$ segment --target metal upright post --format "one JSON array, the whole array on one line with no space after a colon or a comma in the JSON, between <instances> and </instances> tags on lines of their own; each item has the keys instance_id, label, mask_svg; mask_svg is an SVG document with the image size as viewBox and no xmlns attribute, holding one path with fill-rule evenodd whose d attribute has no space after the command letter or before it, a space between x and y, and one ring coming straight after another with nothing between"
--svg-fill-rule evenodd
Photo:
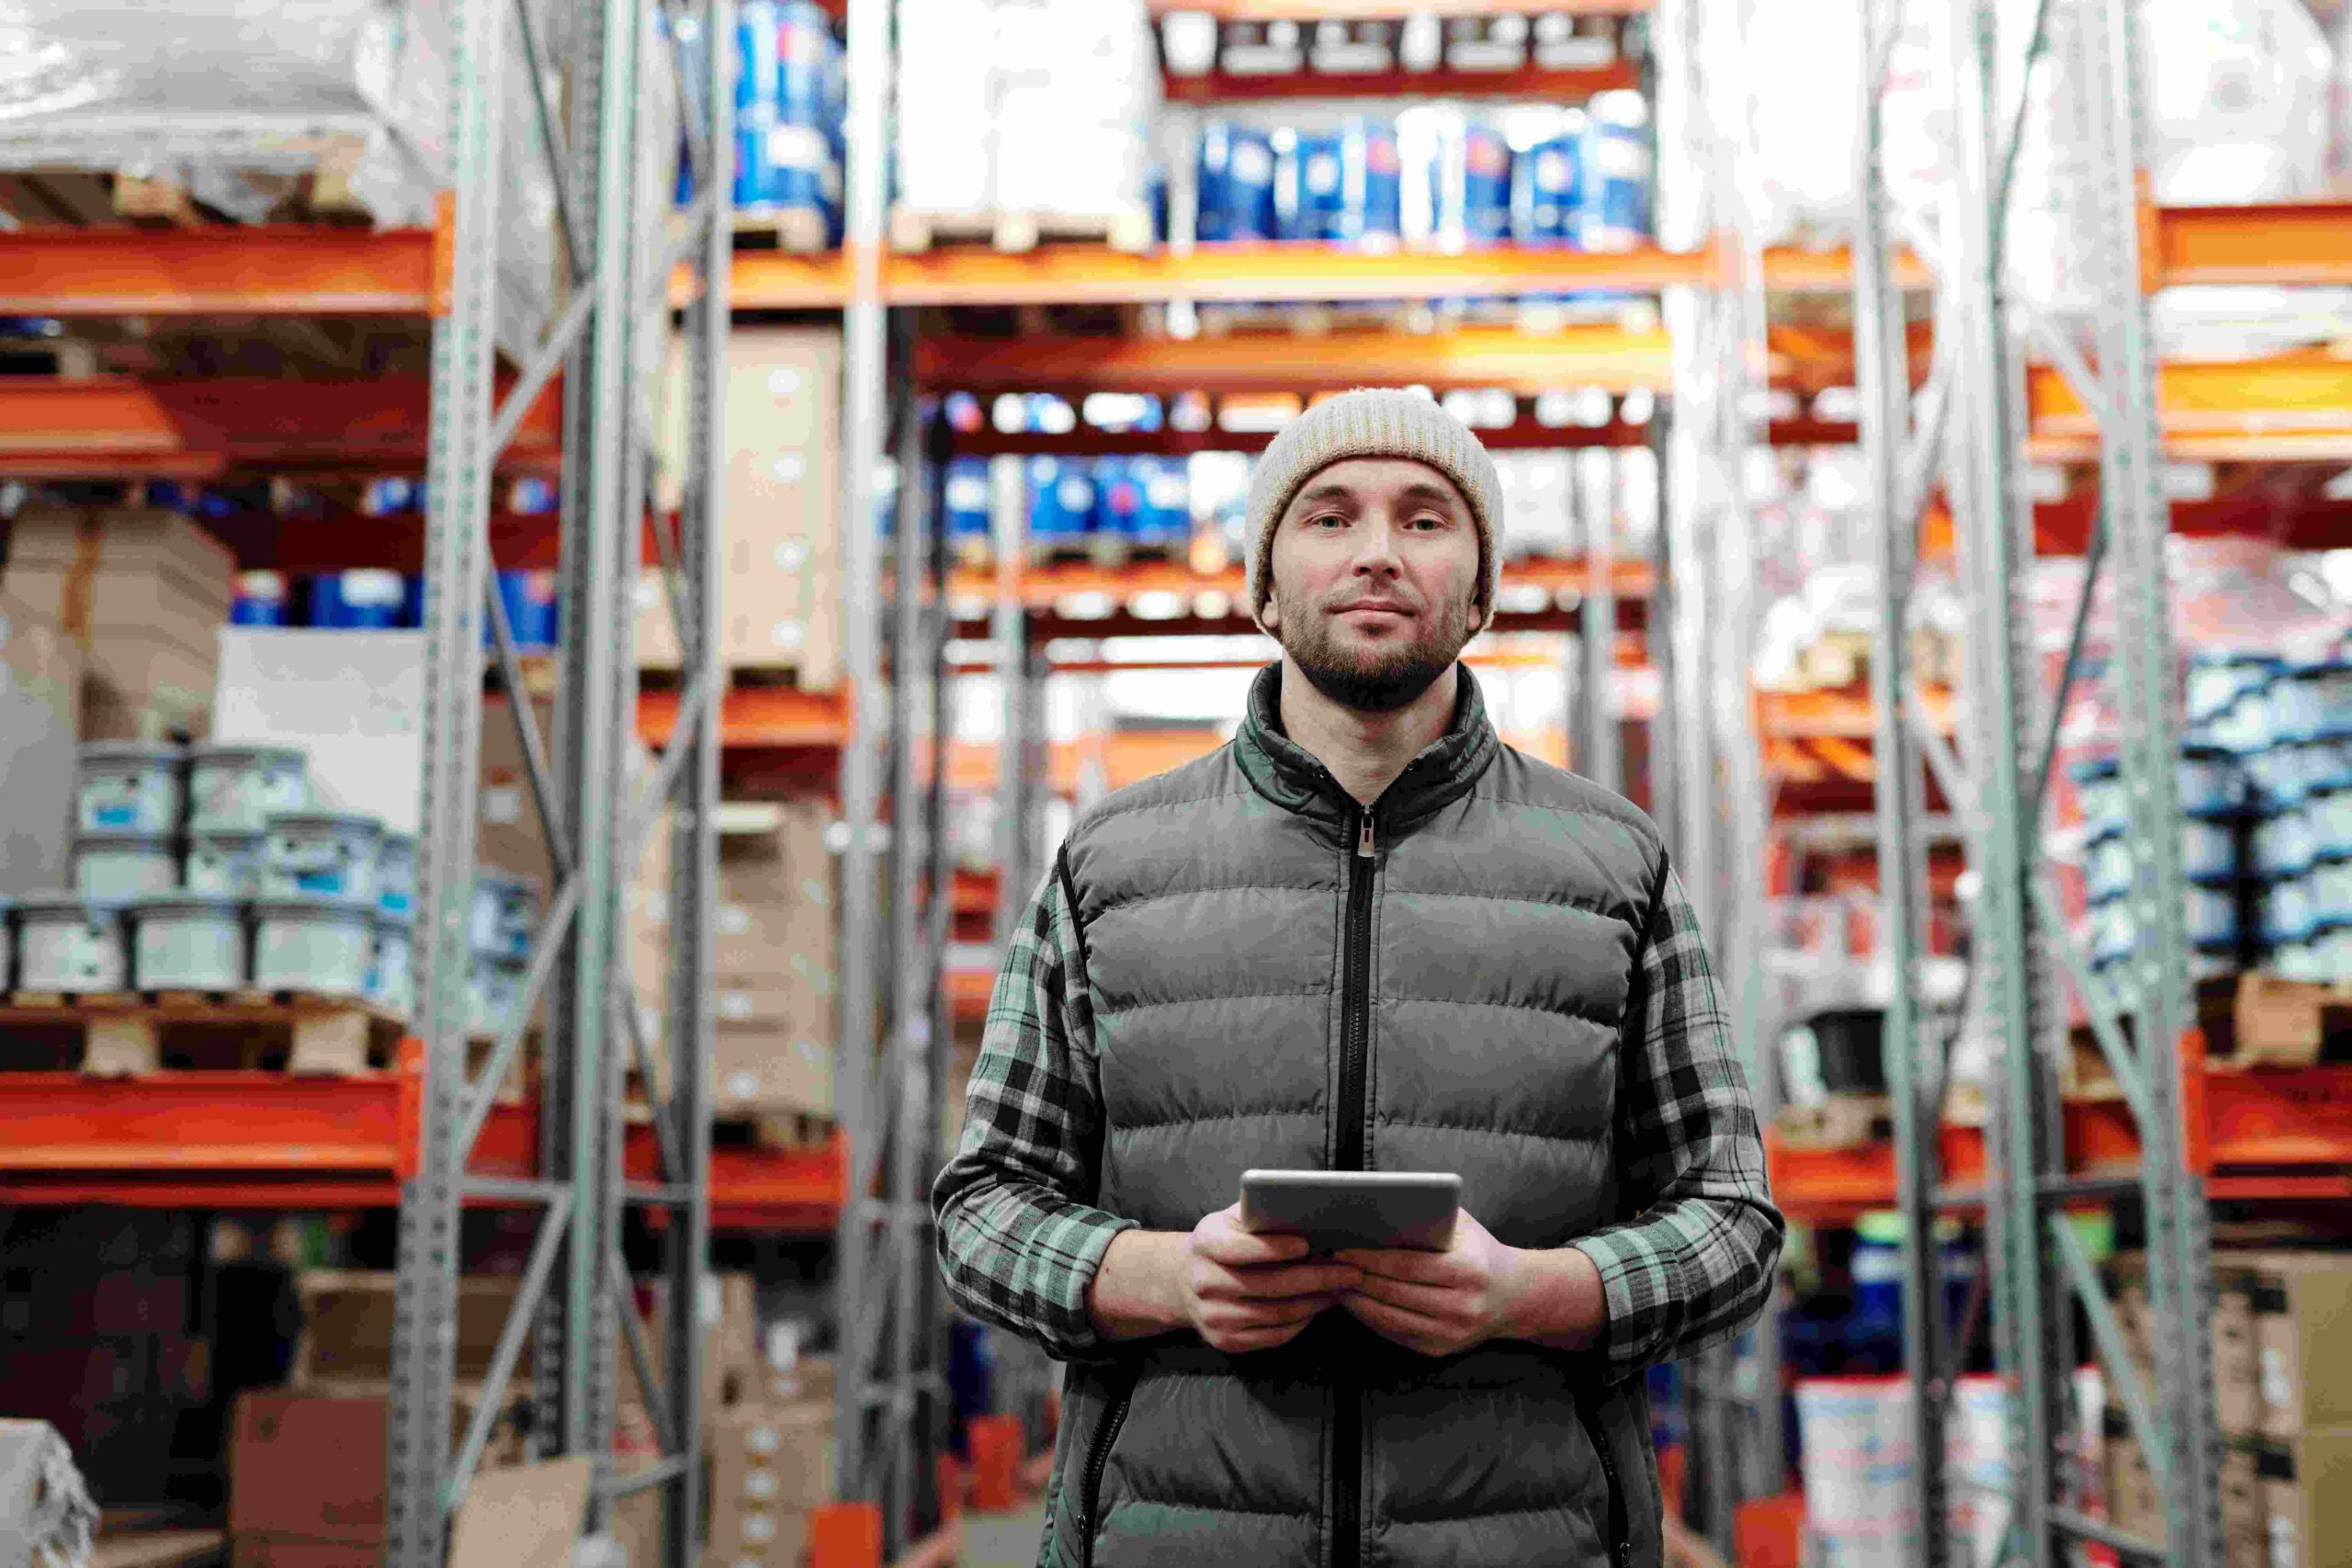
<instances>
[{"instance_id":1,"label":"metal upright post","mask_svg":"<svg viewBox=\"0 0 2352 1568\"><path fill-rule=\"evenodd\" d=\"M1021 593L1028 547L1023 459L1008 456L992 459L990 478L991 549L995 558L997 595L991 627L1003 709L997 785L999 895L992 936L1000 951L1009 942L1014 924L1023 918L1031 888L1035 827L1035 799L1029 764L1029 745L1038 693L1030 678L1029 619Z\"/></svg>"},{"instance_id":2,"label":"metal upright post","mask_svg":"<svg viewBox=\"0 0 2352 1568\"><path fill-rule=\"evenodd\" d=\"M2114 560L2120 767L2134 868L2130 905L2137 941L2117 987L2134 1024L2130 1035L2144 1091L2138 1119L2160 1438L2165 1445L2166 1552L2178 1564L2221 1562L2220 1447L2211 1360L2211 1281L2204 1184L2187 1166L2177 1052L2193 1022L2177 768L2179 720L2164 547L2171 519L2159 485L2164 446L2156 406L2154 349L2143 279L2143 87L2137 65L2137 8L2122 0L2088 0L2078 30L2095 195L2096 335L2101 388L2101 491L2106 537Z\"/></svg>"},{"instance_id":3,"label":"metal upright post","mask_svg":"<svg viewBox=\"0 0 2352 1568\"><path fill-rule=\"evenodd\" d=\"M2052 1518L2065 1324L2051 1310L2052 1274L2038 1203L2043 1178L2056 1174L2051 1066L2061 1023L2045 964L2028 920L2029 878L2039 837L2017 738L2036 732L2039 692L2022 595L2031 555L2030 513L2017 473L2022 446L2022 369L2006 328L2001 155L1998 150L1995 14L1991 0L1956 0L1954 108L1961 170L1947 237L1947 296L1956 344L1952 490L1963 569L1973 607L1967 706L1978 730L1975 789L1981 890L1973 956L2000 1049L2000 1081L1995 1091L1986 1202L1996 1300L1996 1350L2009 1391L2011 1451L2016 1462L2012 1530L2023 1562L2043 1568L2056 1561Z\"/></svg>"},{"instance_id":4,"label":"metal upright post","mask_svg":"<svg viewBox=\"0 0 2352 1568\"><path fill-rule=\"evenodd\" d=\"M1882 1051L1894 1122L1898 1209L1902 1216L1904 1358L1911 1387L1912 1508L1918 1532L1914 1562L1941 1568L1949 1557L1944 1482L1946 1375L1934 1223L1940 1070L1923 1059L1918 979L1924 947L1924 804L1921 767L1904 713L1903 694L1910 664L1908 612L1917 519L1904 494L1901 473L1909 424L1909 383L1904 308L1886 265L1889 238L1881 153L1883 69L1901 0L1870 0L1863 8L1854 243L1856 367L1861 444L1869 468L1872 556L1878 599L1870 669L1874 721L1879 929L1890 972Z\"/></svg>"},{"instance_id":5,"label":"metal upright post","mask_svg":"<svg viewBox=\"0 0 2352 1568\"><path fill-rule=\"evenodd\" d=\"M1603 448L1571 454L1570 502L1583 519L1587 590L1579 606L1580 693L1584 733L1575 759L1576 771L1604 787L1623 792L1624 778L1620 717L1615 707L1619 615L1615 584L1615 550L1618 461L1615 452Z\"/></svg>"},{"instance_id":6,"label":"metal upright post","mask_svg":"<svg viewBox=\"0 0 2352 1568\"><path fill-rule=\"evenodd\" d=\"M916 408L902 408L896 447L898 479L893 581L896 615L891 695L902 742L893 758L892 1020L886 1043L892 1111L885 1225L888 1247L889 1402L884 1413L885 1551L894 1557L907 1549L921 1487L912 1370L917 1358L922 1277L933 1266L924 1193L936 1168L924 1122L931 1117L932 984L920 961L925 943L924 874L935 852L927 837L921 764L927 750L936 760L941 738L922 733L933 720L933 655L928 644L928 535L922 435Z\"/></svg>"},{"instance_id":7,"label":"metal upright post","mask_svg":"<svg viewBox=\"0 0 2352 1568\"><path fill-rule=\"evenodd\" d=\"M425 565L425 665L416 997L424 1057L419 1147L401 1188L387 1494L387 1560L397 1568L440 1568L447 1524L442 1485L449 1459L448 1411L454 1377L460 1172L458 1125L468 1058L469 931L481 710L481 611L489 568L487 525L493 453L491 437L499 206L495 158L503 34L501 0L450 0L451 76L450 164L454 221L450 310L433 326Z\"/></svg>"},{"instance_id":8,"label":"metal upright post","mask_svg":"<svg viewBox=\"0 0 2352 1568\"><path fill-rule=\"evenodd\" d=\"M708 1254L713 952L711 913L717 900L716 822L720 784L720 739L716 695L706 696L700 716L684 715L670 744L691 747L673 794L672 909L674 946L669 1004L670 1098L665 1115L683 1169L664 1171L664 1180L685 1190L670 1226L664 1357L680 1472L666 1490L662 1540L664 1568L689 1568L699 1557L704 1343L699 1309ZM713 693L718 679L719 605L726 558L721 536L728 452L723 439L726 346L730 324L731 225L726 218L733 177L732 74L729 55L734 35L734 0L706 0L700 10L706 135L696 190L709 200L700 243L699 291L686 313L688 464L680 531L681 567L689 613L678 620L687 682Z\"/></svg>"},{"instance_id":9,"label":"metal upright post","mask_svg":"<svg viewBox=\"0 0 2352 1568\"><path fill-rule=\"evenodd\" d=\"M883 1480L869 1425L869 1405L888 1394L876 1386L887 1297L871 1203L889 1121L876 1070L876 1013L881 977L876 969L878 798L881 780L874 700L880 691L878 543L875 528L875 482L885 438L885 312L880 286L891 7L888 0L849 0L847 15L849 107L846 235L851 287L845 319L842 526L844 563L846 676L855 697L840 772L847 841L842 853L841 1032L836 1074L837 1115L849 1141L847 1194L837 1233L837 1483L842 1499L880 1502Z\"/></svg>"},{"instance_id":10,"label":"metal upright post","mask_svg":"<svg viewBox=\"0 0 2352 1568\"><path fill-rule=\"evenodd\" d=\"M920 964L932 1045L926 1059L925 1103L931 1108L922 1131L926 1177L939 1168L948 1135L944 1119L955 1026L944 980L947 951L953 933L955 861L947 832L950 751L954 738L947 645L954 625L949 593L952 562L944 491L953 442L944 413L934 413L926 430L926 516L928 521L930 612L924 645L932 700L929 728L934 745L925 790L923 842L928 846L929 896ZM943 1283L926 1246L922 1250L911 1310L920 1326L922 1350L910 1371L920 1373L916 1396L918 1454L940 1451L946 1442L953 1412L945 1394L946 1303ZM931 1221L927 1202L920 1218L927 1240Z\"/></svg>"}]
</instances>

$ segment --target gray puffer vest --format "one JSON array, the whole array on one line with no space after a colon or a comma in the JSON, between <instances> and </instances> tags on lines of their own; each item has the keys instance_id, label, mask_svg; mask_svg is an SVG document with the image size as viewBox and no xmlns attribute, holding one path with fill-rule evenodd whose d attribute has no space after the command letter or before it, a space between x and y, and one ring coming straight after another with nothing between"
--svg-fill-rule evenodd
<instances>
[{"instance_id":1,"label":"gray puffer vest","mask_svg":"<svg viewBox=\"0 0 2352 1568\"><path fill-rule=\"evenodd\" d=\"M1453 723L1367 809L1278 728L1279 663L1260 673L1238 739L1206 758L1114 795L1083 816L1065 843L1058 870L1080 927L1105 1121L1098 1206L1157 1230L1183 1231L1235 1201L1245 1168L1435 1169L1462 1175L1464 1208L1509 1246L1554 1248L1621 1218L1612 1140L1619 1030L1663 858L1655 828L1628 802L1500 744L1466 667ZM1278 1349L1227 1356L1189 1332L1120 1345L1108 1361L1069 1366L1042 1563L1060 1568L1511 1568L1527 1563L1652 1568L1661 1561L1660 1508L1642 1381L1607 1382L1596 1359L1500 1340L1442 1359L1396 1347L1335 1309Z\"/></svg>"}]
</instances>

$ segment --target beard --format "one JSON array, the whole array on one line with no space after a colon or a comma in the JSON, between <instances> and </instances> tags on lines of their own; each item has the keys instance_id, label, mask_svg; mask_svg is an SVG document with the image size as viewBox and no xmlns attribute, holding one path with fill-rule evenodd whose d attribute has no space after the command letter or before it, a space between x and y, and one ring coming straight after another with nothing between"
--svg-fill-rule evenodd
<instances>
[{"instance_id":1,"label":"beard","mask_svg":"<svg viewBox=\"0 0 2352 1568\"><path fill-rule=\"evenodd\" d=\"M1467 640L1474 606L1464 601L1441 605L1433 615L1426 607L1412 616L1410 637L1370 647L1342 647L1338 640L1338 621L1276 587L1272 593L1279 611L1275 637L1310 683L1329 700L1353 710L1369 713L1393 713L1417 699L1455 661Z\"/></svg>"}]
</instances>

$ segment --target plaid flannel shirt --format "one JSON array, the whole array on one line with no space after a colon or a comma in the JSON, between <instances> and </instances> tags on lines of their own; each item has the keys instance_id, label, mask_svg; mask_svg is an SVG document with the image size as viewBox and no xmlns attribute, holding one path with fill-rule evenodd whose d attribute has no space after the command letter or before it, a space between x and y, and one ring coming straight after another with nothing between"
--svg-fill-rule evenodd
<instances>
[{"instance_id":1,"label":"plaid flannel shirt","mask_svg":"<svg viewBox=\"0 0 2352 1568\"><path fill-rule=\"evenodd\" d=\"M1628 1374L1652 1362L1687 1357L1736 1333L1761 1308L1783 1239L1783 1220L1769 1198L1763 1145L1696 920L1678 878L1668 870L1652 909L1623 1025L1614 1145L1627 1219L1574 1241L1599 1268L1610 1318L1600 1348L1612 1373ZM991 999L957 1152L933 1185L939 1257L952 1298L968 1314L1033 1338L1058 1360L1103 1360L1110 1353L1088 1314L1089 1286L1114 1235L1137 1223L1092 1207L1103 1128L1089 998L1067 977L1082 972L1077 928L1056 874L1048 872L1012 939Z\"/></svg>"}]
</instances>

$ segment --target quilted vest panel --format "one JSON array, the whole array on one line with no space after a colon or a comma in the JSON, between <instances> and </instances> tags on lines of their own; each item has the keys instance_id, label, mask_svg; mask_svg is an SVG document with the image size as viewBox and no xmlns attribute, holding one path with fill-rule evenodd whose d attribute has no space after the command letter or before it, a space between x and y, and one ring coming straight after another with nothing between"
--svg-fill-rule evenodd
<instances>
[{"instance_id":1,"label":"quilted vest panel","mask_svg":"<svg viewBox=\"0 0 2352 1568\"><path fill-rule=\"evenodd\" d=\"M1355 1493L1362 1564L1610 1563L1609 1535L1629 1537L1619 1568L1657 1561L1657 1504L1640 1386L1604 1386L1583 1358L1508 1342L1435 1360L1395 1346L1333 1311L1284 1348L1228 1357L1187 1333L1141 1343L1115 1367L1071 1367L1046 1562L1097 1564L1298 1563L1330 1568L1334 1504ZM1619 1028L1661 858L1654 830L1626 802L1494 742L1467 671L1463 714L1484 741L1450 782L1401 781L1380 801L1372 858L1363 1116L1364 1168L1458 1171L1466 1210L1508 1245L1555 1247L1618 1218L1611 1141ZM1232 746L1105 800L1075 827L1063 852L1083 942L1105 1120L1098 1205L1152 1229L1182 1231L1236 1200L1244 1168L1333 1167L1340 1144L1345 948L1356 822L1337 787L1307 800L1266 788L1266 758L1246 731ZM1332 1428L1340 1391L1361 1400L1361 1471L1343 1491ZM1295 784L1302 751L1283 760Z\"/></svg>"}]
</instances>

